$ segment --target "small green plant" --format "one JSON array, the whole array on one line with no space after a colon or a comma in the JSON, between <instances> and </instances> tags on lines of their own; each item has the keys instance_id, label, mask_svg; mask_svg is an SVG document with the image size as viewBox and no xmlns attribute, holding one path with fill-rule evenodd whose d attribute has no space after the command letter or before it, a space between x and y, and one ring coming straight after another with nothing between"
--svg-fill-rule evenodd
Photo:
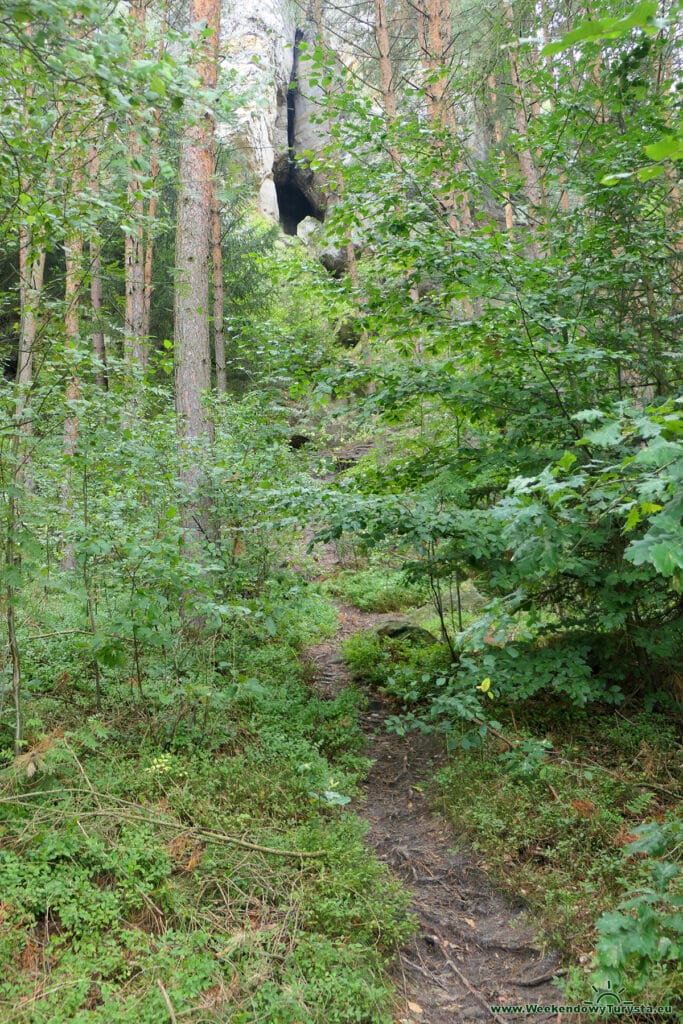
<instances>
[{"instance_id":1,"label":"small green plant","mask_svg":"<svg viewBox=\"0 0 683 1024\"><path fill-rule=\"evenodd\" d=\"M652 992L651 998L661 1004L673 1001L678 1005L683 997L679 968L683 952L683 875L681 867L683 856L683 820L680 813L670 814L661 822L653 821L633 829L636 839L624 848L625 859L641 857L638 866L639 883L628 891L614 909L602 915L596 925L599 935L592 982L602 985L608 983L619 989L623 989L630 998L639 999L645 988Z\"/></svg>"},{"instance_id":2,"label":"small green plant","mask_svg":"<svg viewBox=\"0 0 683 1024\"><path fill-rule=\"evenodd\" d=\"M663 795L647 783L654 780L666 790L678 756L667 717L644 712L628 716L608 712L569 716L562 725L545 705L527 713L536 731L511 719L503 704L501 733L513 746L509 747L489 733L479 749L451 748L448 765L438 774L439 793L451 817L463 829L482 863L516 896L523 896L570 962L589 962L594 954L592 983L610 982L640 1004L666 1005L671 997L680 1000L677 966L680 953L683 899L680 865L682 848L680 815L672 810L660 821L651 819L654 812L661 818ZM566 988L568 999L584 999L589 986L585 972L569 972Z\"/></svg>"},{"instance_id":3,"label":"small green plant","mask_svg":"<svg viewBox=\"0 0 683 1024\"><path fill-rule=\"evenodd\" d=\"M375 630L357 632L343 641L342 650L345 661L355 678L372 686L380 686L385 683L391 667L391 658L387 647L383 645Z\"/></svg>"},{"instance_id":4,"label":"small green plant","mask_svg":"<svg viewBox=\"0 0 683 1024\"><path fill-rule=\"evenodd\" d=\"M345 570L327 584L328 589L334 594L364 611L383 613L401 610L423 604L428 600L428 591L424 585L408 580L404 573L378 567L359 571Z\"/></svg>"}]
</instances>

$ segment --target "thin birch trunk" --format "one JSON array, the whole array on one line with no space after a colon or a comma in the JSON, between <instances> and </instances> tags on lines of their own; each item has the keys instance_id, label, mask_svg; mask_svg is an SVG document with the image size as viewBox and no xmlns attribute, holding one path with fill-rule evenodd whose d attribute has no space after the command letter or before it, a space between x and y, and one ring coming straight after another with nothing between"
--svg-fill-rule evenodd
<instances>
[{"instance_id":1,"label":"thin birch trunk","mask_svg":"<svg viewBox=\"0 0 683 1024\"><path fill-rule=\"evenodd\" d=\"M145 316L144 227L144 199L142 190L141 169L143 158L143 150L139 132L131 117L128 158L129 169L128 194L128 215L132 223L132 230L125 238L125 314L124 357L129 367L146 370L148 362L148 352L147 343L143 333ZM133 58L139 60L144 54L146 10L144 0L132 0L131 13L137 32Z\"/></svg>"},{"instance_id":2,"label":"thin birch trunk","mask_svg":"<svg viewBox=\"0 0 683 1024\"><path fill-rule=\"evenodd\" d=\"M160 167L159 155L161 114L161 110L157 108L154 114L154 134L151 145L150 154L150 177L152 190L148 204L146 226L144 236L144 264L143 313L142 334L146 342L146 349L149 354L149 340L151 329L151 302L153 290L154 226L158 202L156 188Z\"/></svg>"},{"instance_id":3,"label":"thin birch trunk","mask_svg":"<svg viewBox=\"0 0 683 1024\"><path fill-rule=\"evenodd\" d=\"M81 283L83 256L83 238L79 235L71 235L64 243L66 272L65 277L65 339L67 360L72 361L78 348L80 323L79 296ZM69 514L73 505L72 470L69 461L76 453L80 426L78 414L74 407L81 397L81 381L77 373L73 370L67 380L65 396L66 410L64 425L64 438L63 445L66 464L62 492L62 500L65 513ZM62 568L66 571L76 568L75 553L72 544L67 544L63 553Z\"/></svg>"},{"instance_id":4,"label":"thin birch trunk","mask_svg":"<svg viewBox=\"0 0 683 1024\"><path fill-rule=\"evenodd\" d=\"M38 326L37 312L42 297L46 252L42 239L37 238L35 226L22 219L19 229L19 285L20 315L16 380L18 391L15 415L19 430L22 436L18 450L18 481L30 491L34 490L30 470L31 453L29 439L32 433L32 420L26 413L27 402L34 375L34 363ZM23 114L28 124L29 112L28 108L33 96L33 85L28 83L25 90ZM21 185L23 193L29 193L30 183L23 177ZM50 192L55 175L49 172L46 193Z\"/></svg>"}]
</instances>

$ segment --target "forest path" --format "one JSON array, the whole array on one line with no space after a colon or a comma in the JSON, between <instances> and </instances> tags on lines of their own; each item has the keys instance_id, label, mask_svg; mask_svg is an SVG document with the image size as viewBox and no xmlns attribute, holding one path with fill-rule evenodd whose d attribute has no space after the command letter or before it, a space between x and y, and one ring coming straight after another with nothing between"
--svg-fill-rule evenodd
<instances>
[{"instance_id":1,"label":"forest path","mask_svg":"<svg viewBox=\"0 0 683 1024\"><path fill-rule=\"evenodd\" d=\"M558 1013L492 1013L490 1005L562 1004L562 994L549 982L559 963L556 954L544 956L534 940L535 931L525 920L523 900L516 907L493 887L447 822L431 810L423 789L428 787L441 751L434 737L413 733L403 738L384 729L384 720L397 709L390 700L373 694L361 721L367 738L367 754L374 762L365 786L365 796L353 808L370 823L367 841L411 894L411 911L420 922L414 938L400 950L392 976L400 998L396 1019L397 1024L462 1024L476 1022L533 1020L537 1023L560 1020ZM364 612L338 603L340 625L334 638L308 648L304 653L315 689L323 698L331 699L351 681L339 648L344 639L361 630L371 629L396 616ZM323 580L338 571L339 562L334 544L317 546L315 557Z\"/></svg>"}]
</instances>

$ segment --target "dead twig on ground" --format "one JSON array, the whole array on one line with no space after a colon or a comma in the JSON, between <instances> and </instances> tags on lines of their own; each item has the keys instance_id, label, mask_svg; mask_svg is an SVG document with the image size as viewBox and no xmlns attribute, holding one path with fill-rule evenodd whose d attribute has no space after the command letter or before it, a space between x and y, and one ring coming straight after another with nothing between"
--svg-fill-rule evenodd
<instances>
[{"instance_id":1,"label":"dead twig on ground","mask_svg":"<svg viewBox=\"0 0 683 1024\"><path fill-rule=\"evenodd\" d=\"M60 796L67 792L72 792L92 797L98 802L97 810L81 811L74 809L74 815L78 820L90 817L110 817L118 820L143 822L161 828L169 829L186 834L196 839L224 843L256 852L292 859L322 859L327 857L327 851L323 850L306 851L281 849L253 842L243 838L198 827L182 828L179 823L150 814L129 809L132 805L128 804L125 810L120 807L106 807L101 801L107 797L93 789L87 790L58 790ZM47 791L36 792L0 797L0 804L21 803L26 797L47 796L55 796L54 792ZM61 814L67 813L67 808L58 807L53 810Z\"/></svg>"},{"instance_id":2,"label":"dead twig on ground","mask_svg":"<svg viewBox=\"0 0 683 1024\"><path fill-rule=\"evenodd\" d=\"M165 1003L167 1007L172 1024L177 1024L177 1018L169 996L165 988L160 979L157 979L157 984L160 990Z\"/></svg>"},{"instance_id":3,"label":"dead twig on ground","mask_svg":"<svg viewBox=\"0 0 683 1024\"><path fill-rule=\"evenodd\" d=\"M446 963L474 999L490 1014L492 1019L502 1024L510 1024L504 1017L492 1011L490 1004L479 990L475 988L463 973L453 962L448 955L443 943L437 937L437 945L445 959Z\"/></svg>"},{"instance_id":4,"label":"dead twig on ground","mask_svg":"<svg viewBox=\"0 0 683 1024\"><path fill-rule=\"evenodd\" d=\"M401 957L403 963L407 965L411 970L415 970L421 974L431 982L446 991L449 991L448 987L442 982L432 973L423 968L422 966L414 962L405 956Z\"/></svg>"}]
</instances>

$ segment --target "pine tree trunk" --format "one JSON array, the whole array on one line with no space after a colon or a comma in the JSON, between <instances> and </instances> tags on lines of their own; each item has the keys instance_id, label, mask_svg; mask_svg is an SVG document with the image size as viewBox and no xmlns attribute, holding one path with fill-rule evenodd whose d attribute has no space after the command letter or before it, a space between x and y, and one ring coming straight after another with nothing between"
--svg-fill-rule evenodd
<instances>
[{"instance_id":1,"label":"pine tree trunk","mask_svg":"<svg viewBox=\"0 0 683 1024\"><path fill-rule=\"evenodd\" d=\"M103 301L103 293L101 271L101 242L97 229L94 229L89 245L90 277L90 296L93 321L92 341L93 353L96 361L95 378L97 385L104 389L108 387L106 352L104 334L100 320ZM90 148L88 161L89 185L92 196L96 198L99 192L99 154L95 143Z\"/></svg>"},{"instance_id":2,"label":"pine tree trunk","mask_svg":"<svg viewBox=\"0 0 683 1024\"><path fill-rule=\"evenodd\" d=\"M379 57L380 83L383 105L388 118L392 120L396 115L396 100L391 59L390 41L385 0L374 0L375 22L375 36Z\"/></svg>"},{"instance_id":3,"label":"pine tree trunk","mask_svg":"<svg viewBox=\"0 0 683 1024\"><path fill-rule=\"evenodd\" d=\"M216 177L212 181L211 198L212 202L211 211L213 293L213 317L214 351L216 378L216 388L219 393L225 393L227 389L226 360L224 325L224 295L223 272L221 240L221 222Z\"/></svg>"},{"instance_id":4,"label":"pine tree trunk","mask_svg":"<svg viewBox=\"0 0 683 1024\"><path fill-rule=\"evenodd\" d=\"M518 157L525 195L530 217L533 218L541 204L542 192L539 176L528 142L528 125L527 116L524 104L524 97L518 63L513 46L509 45L508 53L512 90L512 97L516 127L520 142ZM511 6L505 6L505 16L509 29L513 29L513 14Z\"/></svg>"},{"instance_id":5,"label":"pine tree trunk","mask_svg":"<svg viewBox=\"0 0 683 1024\"><path fill-rule=\"evenodd\" d=\"M356 255L350 228L346 228L344 245L348 274L357 292L360 287L360 282ZM313 0L312 10L314 23L319 44L328 53L325 39L322 9L320 0ZM343 198L345 187L343 173L340 167L336 174L336 183L337 195L339 199ZM332 99L333 89L331 84L323 85L323 90L328 101ZM387 55L388 53L388 35L387 37ZM383 0L376 0L376 2L383 3ZM392 75L389 71L389 81Z\"/></svg>"},{"instance_id":6,"label":"pine tree trunk","mask_svg":"<svg viewBox=\"0 0 683 1024\"><path fill-rule=\"evenodd\" d=\"M38 330L37 313L42 294L46 254L43 240L36 237L35 227L22 220L19 229L19 291L20 309L18 351L16 378L18 393L15 416L22 439L19 443L17 480L30 491L34 490L30 471L31 453L29 440L32 434L32 419L25 414L30 390L33 382L35 349ZM26 88L23 113L28 121L28 107L33 95L33 86L29 83ZM24 193L28 193L30 186L29 181L23 178L21 187ZM47 193L53 181L53 173L48 175Z\"/></svg>"},{"instance_id":7,"label":"pine tree trunk","mask_svg":"<svg viewBox=\"0 0 683 1024\"><path fill-rule=\"evenodd\" d=\"M162 109L157 107L154 111L152 140L150 147L150 164L149 173L151 189L147 212L147 221L144 234L143 309L142 335L145 340L147 357L149 357L151 326L151 301L153 290L153 269L155 221L158 201L156 191L160 167L160 134L162 114ZM162 23L159 42L158 57L160 61L166 53L169 6L167 0L163 3Z\"/></svg>"},{"instance_id":8,"label":"pine tree trunk","mask_svg":"<svg viewBox=\"0 0 683 1024\"><path fill-rule=\"evenodd\" d=\"M181 479L187 489L188 501L185 518L188 552L197 555L198 544L208 533L208 508L199 495L202 479L200 448L213 441L213 427L202 398L211 386L211 371L209 321L209 280L213 154L213 120L206 112L185 126L181 143L176 244L175 331L175 395L178 433L183 447L183 465ZM201 32L202 22L213 28L219 25L219 0L190 0L190 20ZM212 41L203 39L202 56L198 70L203 85L209 89L215 84L217 72Z\"/></svg>"}]
</instances>

